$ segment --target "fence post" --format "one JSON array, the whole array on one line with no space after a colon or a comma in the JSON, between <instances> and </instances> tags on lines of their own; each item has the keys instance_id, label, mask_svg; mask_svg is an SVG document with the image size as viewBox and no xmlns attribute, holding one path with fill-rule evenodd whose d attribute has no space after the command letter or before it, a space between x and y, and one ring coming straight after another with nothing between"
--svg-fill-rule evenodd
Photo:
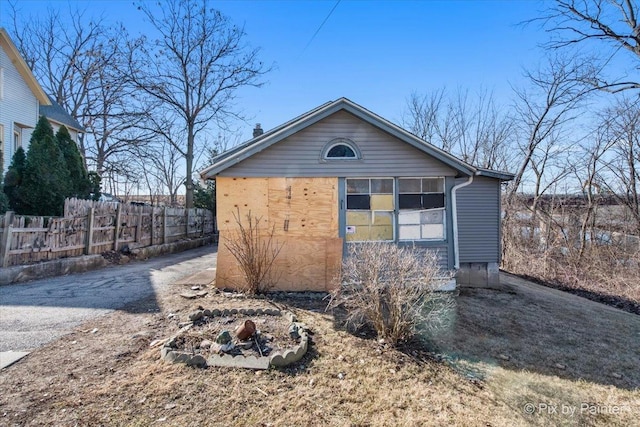
<instances>
[{"instance_id":1,"label":"fence post","mask_svg":"<svg viewBox=\"0 0 640 427\"><path fill-rule=\"evenodd\" d=\"M88 228L86 233L85 248L85 255L90 255L93 241L93 230L94 214L95 216L94 210L93 206L89 209L87 219Z\"/></svg>"},{"instance_id":2,"label":"fence post","mask_svg":"<svg viewBox=\"0 0 640 427\"><path fill-rule=\"evenodd\" d=\"M150 220L151 226L150 245L151 246L155 245L154 244L155 238L154 240L155 234L155 217L156 207L152 205L151 212L151 222Z\"/></svg>"},{"instance_id":3,"label":"fence post","mask_svg":"<svg viewBox=\"0 0 640 427\"><path fill-rule=\"evenodd\" d=\"M5 213L4 224L4 229L2 237L2 241L0 241L0 265L4 268L8 267L8 262L9 256L8 252L10 251L12 228L13 228L12 223L14 214L11 210Z\"/></svg>"},{"instance_id":4,"label":"fence post","mask_svg":"<svg viewBox=\"0 0 640 427\"><path fill-rule=\"evenodd\" d=\"M187 208L185 214L186 218L185 233L185 238L189 238L189 224L190 214L190 210L191 209Z\"/></svg>"},{"instance_id":5,"label":"fence post","mask_svg":"<svg viewBox=\"0 0 640 427\"><path fill-rule=\"evenodd\" d=\"M167 243L167 208L165 205L163 213L163 244Z\"/></svg>"},{"instance_id":6,"label":"fence post","mask_svg":"<svg viewBox=\"0 0 640 427\"><path fill-rule=\"evenodd\" d=\"M115 224L114 235L114 251L118 251L118 240L120 228L121 216L121 209L122 203L118 203L117 207Z\"/></svg>"},{"instance_id":7,"label":"fence post","mask_svg":"<svg viewBox=\"0 0 640 427\"><path fill-rule=\"evenodd\" d=\"M136 234L135 243L139 244L141 243L142 235L142 226L143 220L142 222L143 214L143 207L145 206L139 206L138 213L138 217L136 230Z\"/></svg>"}]
</instances>

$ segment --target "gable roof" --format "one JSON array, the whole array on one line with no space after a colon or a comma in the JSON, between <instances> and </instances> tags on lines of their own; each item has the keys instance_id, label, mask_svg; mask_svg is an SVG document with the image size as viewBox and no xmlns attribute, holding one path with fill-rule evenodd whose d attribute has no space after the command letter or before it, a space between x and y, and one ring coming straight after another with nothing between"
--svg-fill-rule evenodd
<instances>
[{"instance_id":1,"label":"gable roof","mask_svg":"<svg viewBox=\"0 0 640 427\"><path fill-rule=\"evenodd\" d=\"M81 132L85 132L85 130L79 122L74 118L59 104L51 97L49 95L48 98L51 104L47 106L41 105L39 109L40 115L44 115L48 120L53 121L68 128Z\"/></svg>"},{"instance_id":2,"label":"gable roof","mask_svg":"<svg viewBox=\"0 0 640 427\"><path fill-rule=\"evenodd\" d=\"M0 44L21 76L41 105L50 105L50 100L38 82L22 56L4 28L0 28Z\"/></svg>"},{"instance_id":3,"label":"gable roof","mask_svg":"<svg viewBox=\"0 0 640 427\"><path fill-rule=\"evenodd\" d=\"M337 100L325 103L259 136L226 151L213 159L213 164L200 172L202 179L212 179L218 174L226 169L235 165L259 152L339 111L346 111L377 128L408 144L445 164L458 172L462 176L480 175L503 180L513 180L513 175L508 173L477 168L459 159L416 136L344 97Z\"/></svg>"}]
</instances>

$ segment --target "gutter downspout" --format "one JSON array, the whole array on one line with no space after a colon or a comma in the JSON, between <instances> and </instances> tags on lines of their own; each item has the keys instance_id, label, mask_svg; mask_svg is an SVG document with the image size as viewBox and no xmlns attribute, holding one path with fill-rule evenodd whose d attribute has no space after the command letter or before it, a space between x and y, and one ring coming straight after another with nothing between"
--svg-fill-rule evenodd
<instances>
[{"instance_id":1,"label":"gutter downspout","mask_svg":"<svg viewBox=\"0 0 640 427\"><path fill-rule=\"evenodd\" d=\"M459 269L459 255L458 232L457 203L457 190L461 188L465 187L471 184L474 179L474 175L472 174L467 181L454 186L451 191L452 197L452 216L453 234L454 256L454 269L457 270Z\"/></svg>"}]
</instances>

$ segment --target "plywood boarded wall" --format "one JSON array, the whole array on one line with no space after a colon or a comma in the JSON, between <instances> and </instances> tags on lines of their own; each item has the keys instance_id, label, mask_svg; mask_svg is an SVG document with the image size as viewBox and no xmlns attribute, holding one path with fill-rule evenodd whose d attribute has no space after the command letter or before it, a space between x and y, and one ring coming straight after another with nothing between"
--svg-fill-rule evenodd
<instances>
[{"instance_id":1,"label":"plywood boarded wall","mask_svg":"<svg viewBox=\"0 0 640 427\"><path fill-rule=\"evenodd\" d=\"M243 178L217 177L217 212L220 241L218 252L217 283L219 287L236 288L244 284L234 258L224 245L225 239L231 238L237 225L234 213L244 218L250 211L252 216L262 218L265 232L274 227L274 241L283 247L275 262L275 274L278 279L276 289L283 290L307 290L322 291L329 290L342 258L342 241L338 234L338 178Z\"/></svg>"}]
</instances>

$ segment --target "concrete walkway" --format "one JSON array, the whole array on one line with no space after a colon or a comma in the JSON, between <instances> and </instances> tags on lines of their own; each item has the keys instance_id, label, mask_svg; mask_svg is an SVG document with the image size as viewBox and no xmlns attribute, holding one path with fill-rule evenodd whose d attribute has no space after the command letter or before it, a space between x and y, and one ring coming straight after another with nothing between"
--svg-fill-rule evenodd
<instances>
[{"instance_id":1,"label":"concrete walkway","mask_svg":"<svg viewBox=\"0 0 640 427\"><path fill-rule=\"evenodd\" d=\"M112 266L98 270L84 273L38 280L26 283L0 286L0 368L6 363L14 363L19 354L28 352L60 337L85 321L124 307L130 303L153 295L164 288L182 278L196 274L209 274L213 276L216 264L217 250L216 246L205 246L196 249L124 265Z\"/></svg>"}]
</instances>

